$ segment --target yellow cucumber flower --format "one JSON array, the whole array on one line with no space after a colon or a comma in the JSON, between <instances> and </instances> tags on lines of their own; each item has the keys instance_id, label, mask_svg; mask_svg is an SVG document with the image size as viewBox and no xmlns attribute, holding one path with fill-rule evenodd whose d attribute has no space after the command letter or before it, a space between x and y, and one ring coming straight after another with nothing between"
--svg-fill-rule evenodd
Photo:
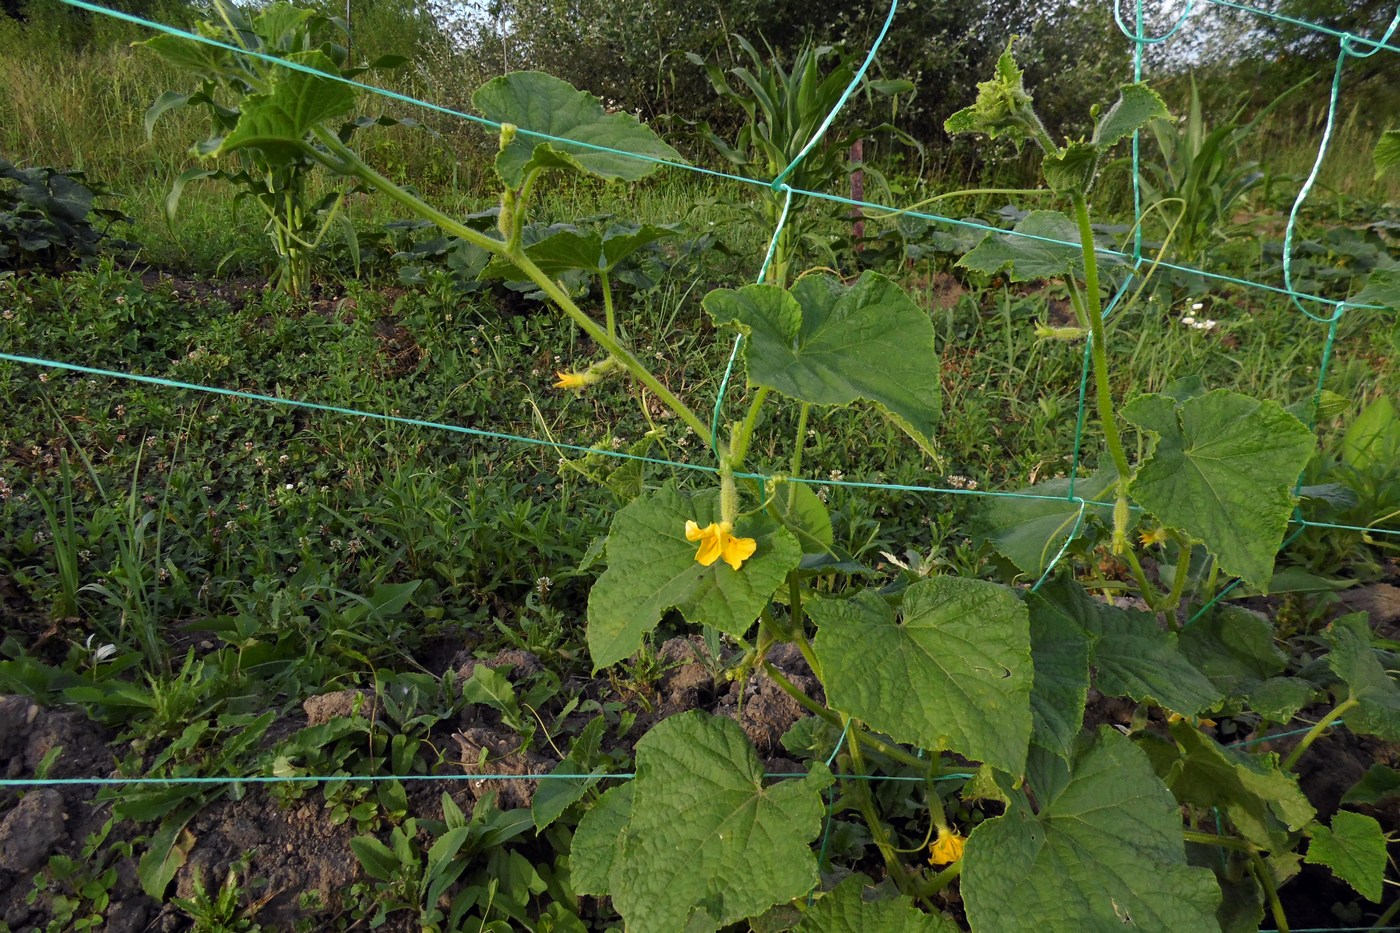
<instances>
[{"instance_id":1,"label":"yellow cucumber flower","mask_svg":"<svg viewBox=\"0 0 1400 933\"><path fill-rule=\"evenodd\" d=\"M713 522L702 529L694 520L688 520L685 527L686 540L700 543L695 559L703 566L709 567L721 558L737 572L743 563L756 552L756 541L752 538L737 538L732 533L732 525L728 522Z\"/></svg>"},{"instance_id":2,"label":"yellow cucumber flower","mask_svg":"<svg viewBox=\"0 0 1400 933\"><path fill-rule=\"evenodd\" d=\"M936 840L929 845L930 853L929 863L936 866L956 862L962 858L966 839L952 829L940 828Z\"/></svg>"},{"instance_id":3,"label":"yellow cucumber flower","mask_svg":"<svg viewBox=\"0 0 1400 933\"><path fill-rule=\"evenodd\" d=\"M580 373L557 371L558 381L553 385L557 388L578 391L582 391L595 380L590 379L587 372Z\"/></svg>"},{"instance_id":4,"label":"yellow cucumber flower","mask_svg":"<svg viewBox=\"0 0 1400 933\"><path fill-rule=\"evenodd\" d=\"M1165 543L1168 539L1169 535L1167 530L1163 526L1149 532L1141 532L1138 536L1143 547L1148 547Z\"/></svg>"}]
</instances>

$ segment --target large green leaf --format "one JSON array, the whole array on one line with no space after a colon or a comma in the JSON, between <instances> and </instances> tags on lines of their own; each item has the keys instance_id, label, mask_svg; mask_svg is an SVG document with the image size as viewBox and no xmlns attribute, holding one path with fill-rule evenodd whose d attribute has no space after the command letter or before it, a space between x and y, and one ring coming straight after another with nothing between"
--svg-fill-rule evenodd
<instances>
[{"instance_id":1,"label":"large green leaf","mask_svg":"<svg viewBox=\"0 0 1400 933\"><path fill-rule=\"evenodd\" d=\"M280 69L268 94L250 94L242 100L240 117L234 129L208 155L218 156L242 148L254 148L286 158L303 151L307 134L318 124L348 112L354 107L357 97L355 89L346 84L293 69ZM286 56L288 60L325 72L338 73L335 64L321 51L312 51Z\"/></svg>"},{"instance_id":2,"label":"large green leaf","mask_svg":"<svg viewBox=\"0 0 1400 933\"><path fill-rule=\"evenodd\" d=\"M1336 875L1373 903L1379 903L1382 898L1386 860L1386 838L1378 822L1372 817L1340 809L1333 817L1331 827L1315 826L1305 859L1308 863L1325 865Z\"/></svg>"},{"instance_id":3,"label":"large green leaf","mask_svg":"<svg viewBox=\"0 0 1400 933\"><path fill-rule=\"evenodd\" d=\"M1166 526L1200 540L1216 557L1220 568L1261 589L1267 587L1295 500L1290 490L1315 448L1312 432L1275 402L1257 400L1228 390L1217 390L1181 403L1163 395L1141 395L1123 408L1124 417L1156 440L1154 452L1138 469L1129 488L1134 499Z\"/></svg>"},{"instance_id":4,"label":"large green leaf","mask_svg":"<svg viewBox=\"0 0 1400 933\"><path fill-rule=\"evenodd\" d=\"M1032 751L1028 781L1036 806L1007 780L1004 787L1012 801L1005 815L980 824L966 844L960 887L972 928L1007 933L1075 933L1127 929L1158 931L1217 931L1215 913L1219 893L1210 871L1186 866L1178 805L1141 752L1115 730L1105 727L1076 751L1070 767L1047 752Z\"/></svg>"},{"instance_id":5,"label":"large green leaf","mask_svg":"<svg viewBox=\"0 0 1400 933\"><path fill-rule=\"evenodd\" d=\"M710 292L702 303L717 325L733 325L748 337L743 351L750 385L768 387L796 400L821 405L847 405L861 398L873 402L927 449L940 412L940 379L934 329L928 316L892 280L868 271L850 288L827 276L806 276L789 292L773 286L753 285L737 290L721 289Z\"/></svg>"},{"instance_id":6,"label":"large green leaf","mask_svg":"<svg viewBox=\"0 0 1400 933\"><path fill-rule=\"evenodd\" d=\"M1080 522L1081 503L1064 497L1070 492L1070 480L1056 478L1014 492L1048 498L1016 498L1012 495L991 498L983 507L975 522L975 530L1027 575L1039 578L1073 533L1076 537L1088 530L1091 517L1096 516L1106 523L1112 523L1112 506L1083 506L1084 521ZM1073 489L1075 497L1091 501L1099 499L1116 479L1116 471L1109 466L1101 469L1091 477L1076 479Z\"/></svg>"},{"instance_id":7,"label":"large green leaf","mask_svg":"<svg viewBox=\"0 0 1400 933\"><path fill-rule=\"evenodd\" d=\"M171 35L157 35L138 44L149 48L171 63L182 69L194 72L202 76L212 72L220 72L231 53L227 50L206 43ZM226 39L225 36L214 35L210 38Z\"/></svg>"},{"instance_id":8,"label":"large green leaf","mask_svg":"<svg viewBox=\"0 0 1400 933\"><path fill-rule=\"evenodd\" d=\"M1348 427L1343 437L1341 448L1342 461L1349 467L1361 473L1382 468L1393 468L1400 463L1400 419L1393 403L1388 397L1382 395L1366 407Z\"/></svg>"},{"instance_id":9,"label":"large green leaf","mask_svg":"<svg viewBox=\"0 0 1400 933\"><path fill-rule=\"evenodd\" d=\"M1328 665L1348 686L1348 697L1360 705L1344 715L1349 730L1362 734L1371 734L1390 741L1400 741L1400 687L1382 665L1371 645L1372 634L1365 613L1354 613L1335 620L1325 635L1329 648Z\"/></svg>"},{"instance_id":10,"label":"large green leaf","mask_svg":"<svg viewBox=\"0 0 1400 933\"><path fill-rule=\"evenodd\" d=\"M1153 119L1169 117L1169 112L1162 98L1143 82L1121 86L1119 98L1098 121L1093 136L1093 144L1106 149L1136 131Z\"/></svg>"},{"instance_id":11,"label":"large green leaf","mask_svg":"<svg viewBox=\"0 0 1400 933\"><path fill-rule=\"evenodd\" d=\"M1400 129L1393 129L1383 132L1374 152L1374 159L1377 180L1387 169L1400 165Z\"/></svg>"},{"instance_id":12,"label":"large green leaf","mask_svg":"<svg viewBox=\"0 0 1400 933\"><path fill-rule=\"evenodd\" d=\"M576 892L583 894L606 895L611 889L610 879L622 851L628 825L631 817L635 782L629 781L605 792L594 806L582 817L573 836L570 862L572 883Z\"/></svg>"},{"instance_id":13,"label":"large green leaf","mask_svg":"<svg viewBox=\"0 0 1400 933\"><path fill-rule=\"evenodd\" d=\"M1249 688L1280 673L1287 664L1287 656L1274 644L1274 627L1268 619L1242 608L1226 606L1191 621L1181 629L1179 643L1183 655L1223 691L1230 692Z\"/></svg>"},{"instance_id":14,"label":"large green leaf","mask_svg":"<svg viewBox=\"0 0 1400 933\"><path fill-rule=\"evenodd\" d=\"M1289 848L1288 832L1301 829L1313 819L1314 809L1299 788L1295 776L1279 767L1276 754L1251 754L1244 750L1224 747L1183 720L1172 724L1171 731L1176 743L1175 747L1161 743L1148 749L1149 756L1158 760L1158 770L1178 801L1204 809L1216 808L1226 816L1245 839L1267 850L1277 851ZM1163 748L1171 748L1170 757L1160 755Z\"/></svg>"},{"instance_id":15,"label":"large green leaf","mask_svg":"<svg viewBox=\"0 0 1400 933\"><path fill-rule=\"evenodd\" d=\"M621 261L640 249L672 233L674 226L638 225L615 225L602 234L574 229L559 230L528 246L525 253L551 280L573 270L582 270L590 273L611 272ZM518 268L507 258L495 256L480 276L484 279L521 277Z\"/></svg>"},{"instance_id":16,"label":"large green leaf","mask_svg":"<svg viewBox=\"0 0 1400 933\"><path fill-rule=\"evenodd\" d=\"M573 168L609 180L637 180L653 173L659 166L656 160L684 162L677 152L627 112L607 113L598 97L542 72L516 72L496 78L479 88L473 96L473 104L482 115L495 123L510 124L527 131L589 145L576 147L565 142L542 141L528 134L519 134L497 154L495 166L499 177L512 189L520 186L527 173L537 168ZM627 153L646 157L636 159Z\"/></svg>"},{"instance_id":17,"label":"large green leaf","mask_svg":"<svg viewBox=\"0 0 1400 933\"><path fill-rule=\"evenodd\" d=\"M740 518L733 534L756 539L757 551L737 571L721 560L706 568L696 561L697 544L685 539L686 520L695 520L702 528L719 520L719 493L714 491L689 496L669 486L636 499L616 514L606 544L608 566L589 594L587 640L595 668L604 667L632 655L668 609L675 608L692 624L707 625L736 636L744 635L789 572L800 564L802 549L795 538L763 513Z\"/></svg>"},{"instance_id":18,"label":"large green leaf","mask_svg":"<svg viewBox=\"0 0 1400 933\"><path fill-rule=\"evenodd\" d=\"M1009 267L1008 277L1013 283L1068 276L1083 268L1083 258L1077 225L1066 215L1057 211L1032 211L1014 225L1011 233L989 233L978 245L959 260L958 265L988 275L994 275Z\"/></svg>"},{"instance_id":19,"label":"large green leaf","mask_svg":"<svg viewBox=\"0 0 1400 933\"><path fill-rule=\"evenodd\" d=\"M1354 803L1376 805L1388 802L1400 797L1400 770L1378 763L1372 765L1365 775L1342 796L1343 804Z\"/></svg>"},{"instance_id":20,"label":"large green leaf","mask_svg":"<svg viewBox=\"0 0 1400 933\"><path fill-rule=\"evenodd\" d=\"M955 933L959 929L953 921L941 914L927 914L915 907L910 897L902 896L866 901L864 891L871 883L865 876L857 874L846 879L833 890L821 896L805 913L793 933Z\"/></svg>"},{"instance_id":21,"label":"large green leaf","mask_svg":"<svg viewBox=\"0 0 1400 933\"><path fill-rule=\"evenodd\" d=\"M1100 153L1100 147L1084 141L1070 142L1045 156L1042 163L1042 171L1047 183L1052 190L1062 195L1087 194L1096 175Z\"/></svg>"},{"instance_id":22,"label":"large green leaf","mask_svg":"<svg viewBox=\"0 0 1400 933\"><path fill-rule=\"evenodd\" d=\"M814 647L822 666L829 704L900 740L925 748L952 750L1011 773L1021 773L1031 732L1030 698L1032 679L1028 611L1011 590L989 582L940 575L914 583L905 591L900 619L883 599L866 590L849 600L820 600L807 603L807 612L819 628Z\"/></svg>"},{"instance_id":23,"label":"large green leaf","mask_svg":"<svg viewBox=\"0 0 1400 933\"><path fill-rule=\"evenodd\" d=\"M1222 692L1186 659L1178 647L1176 634L1163 630L1154 613L1126 610L1095 601L1082 587L1070 580L1057 579L1040 588L1040 595L1094 637L1092 664L1095 671L1094 686L1106 695L1125 695L1141 702L1151 701L1182 714L1192 715L1210 708L1221 699Z\"/></svg>"},{"instance_id":24,"label":"large green leaf","mask_svg":"<svg viewBox=\"0 0 1400 933\"><path fill-rule=\"evenodd\" d=\"M1362 290L1348 300L1357 304L1378 305L1400 311L1400 267L1393 268L1378 268L1373 270Z\"/></svg>"},{"instance_id":25,"label":"large green leaf","mask_svg":"<svg viewBox=\"0 0 1400 933\"><path fill-rule=\"evenodd\" d=\"M695 711L667 718L638 742L630 808L618 790L610 791L580 825L572 847L575 889L583 893L608 894L631 930L697 933L714 930L806 893L817 883L816 861L809 844L820 831L825 806L820 791L832 782L830 772L819 763L804 777L764 785L762 764L740 726L732 720ZM597 865L607 866L606 885L602 884Z\"/></svg>"},{"instance_id":26,"label":"large green leaf","mask_svg":"<svg viewBox=\"0 0 1400 933\"><path fill-rule=\"evenodd\" d=\"M1032 727L1032 742L1067 759L1082 727L1089 680L1089 667L1093 644L1092 637L1075 621L1042 596L1032 593L1027 598L1034 676L1031 695Z\"/></svg>"}]
</instances>

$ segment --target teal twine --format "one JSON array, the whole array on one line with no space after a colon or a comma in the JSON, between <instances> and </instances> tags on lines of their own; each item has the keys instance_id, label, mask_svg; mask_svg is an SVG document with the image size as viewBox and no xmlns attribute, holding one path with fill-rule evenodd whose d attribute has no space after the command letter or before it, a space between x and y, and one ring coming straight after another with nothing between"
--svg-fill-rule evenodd
<instances>
[{"instance_id":1,"label":"teal twine","mask_svg":"<svg viewBox=\"0 0 1400 933\"><path fill-rule=\"evenodd\" d=\"M842 732L831 753L825 763L828 768L832 766L837 756L847 740L850 728L850 719L848 718L844 723Z\"/></svg>"},{"instance_id":2,"label":"teal twine","mask_svg":"<svg viewBox=\"0 0 1400 933\"><path fill-rule=\"evenodd\" d=\"M1325 302L1333 305L1334 311L1330 318L1319 318L1304 307L1292 285L1292 244L1298 216L1316 181L1328 151L1337 113L1342 78L1348 56L1364 58L1375 54L1390 38L1400 26L1400 6L1378 44L1366 52L1356 51L1355 44L1362 39L1349 33L1341 35L1329 96L1327 116L1314 163L1292 206L1285 230L1283 246L1283 270L1284 284L1290 293L1290 299L1297 309L1310 318L1321 323L1329 323L1341 316L1348 305L1344 302Z\"/></svg>"},{"instance_id":3,"label":"teal twine","mask_svg":"<svg viewBox=\"0 0 1400 933\"><path fill-rule=\"evenodd\" d=\"M1135 128L1131 138L1131 169L1134 225L1133 232L1133 256L1136 270L1142 256L1143 234L1142 225L1141 156L1141 128ZM1133 58L1134 83L1140 83L1143 79L1143 66L1145 43L1143 28L1143 0L1136 0L1135 7ZM1114 9L1120 30L1124 29L1119 14L1119 0L1115 0ZM1177 25L1184 23L1191 10L1191 0Z\"/></svg>"},{"instance_id":4,"label":"teal twine","mask_svg":"<svg viewBox=\"0 0 1400 933\"><path fill-rule=\"evenodd\" d=\"M229 397L402 424L409 426L442 430L472 436L650 463L654 465L713 474L719 472L712 466L635 455L620 451L588 447L468 427L247 392L91 367L59 361L0 353L0 359L36 367L57 369L172 388L209 393ZM881 483L856 480L834 480L826 478L783 476L785 481L814 486L833 486L857 489L1058 502L1066 502L1066 496L1003 491L959 489L924 485ZM1400 535L1400 530L1373 528L1298 520L1293 522L1302 526L1357 531L1375 534ZM735 472L735 478L756 480L764 483L774 480L774 475L755 472ZM1115 503L1088 499L1085 504L1111 509Z\"/></svg>"},{"instance_id":5,"label":"teal twine","mask_svg":"<svg viewBox=\"0 0 1400 933\"><path fill-rule=\"evenodd\" d=\"M332 782L367 783L390 781L488 781L626 779L635 779L635 773L595 774L491 775L457 774L445 775L330 775L181 777L0 779L0 787L87 786L173 785L287 784Z\"/></svg>"},{"instance_id":6,"label":"teal twine","mask_svg":"<svg viewBox=\"0 0 1400 933\"><path fill-rule=\"evenodd\" d=\"M879 34L870 48L865 59L836 103L812 137L787 166L771 182L772 190L777 191L790 173L792 173L824 136L837 115L842 109L863 78L884 40L897 10L898 0L891 0L891 5Z\"/></svg>"},{"instance_id":7,"label":"teal twine","mask_svg":"<svg viewBox=\"0 0 1400 933\"><path fill-rule=\"evenodd\" d=\"M0 779L0 787L97 786L135 786L299 784L340 782L355 783L370 783L396 781L539 781L562 780L634 780L637 776L635 772L566 774L524 774L492 775L488 774L410 775L364 775L218 776L103 778L96 777L60 778ZM874 782L925 782L925 777L904 775L858 775L842 774L842 780L862 780ZM775 780L807 777L807 772L766 772L761 777ZM969 773L948 773L934 780L967 780L975 776Z\"/></svg>"},{"instance_id":8,"label":"teal twine","mask_svg":"<svg viewBox=\"0 0 1400 933\"><path fill-rule=\"evenodd\" d=\"M241 391L119 371L115 371L59 361L0 352L0 359L31 366L60 369L83 374L125 380L162 387L195 391L294 408L298 408L444 431L487 439L500 440L585 454L594 454L670 467L713 473L718 471L713 467L635 455L622 451L608 450L426 420L373 412L333 405Z\"/></svg>"},{"instance_id":9,"label":"teal twine","mask_svg":"<svg viewBox=\"0 0 1400 933\"><path fill-rule=\"evenodd\" d=\"M1124 35L1134 42L1137 47L1162 43L1173 37L1184 25L1194 8L1195 0L1188 0L1182 13L1164 34L1154 37L1144 36L1142 32L1142 1L1137 0L1135 29L1130 31L1122 19L1121 0L1114 0L1113 7L1115 22ZM1140 80L1140 75L1134 79Z\"/></svg>"},{"instance_id":10,"label":"teal twine","mask_svg":"<svg viewBox=\"0 0 1400 933\"><path fill-rule=\"evenodd\" d=\"M1277 740L1305 734L1311 731L1310 727L1280 733L1272 734L1229 744L1225 747L1235 748L1244 748ZM1344 724L1344 720L1337 718L1328 728Z\"/></svg>"},{"instance_id":11,"label":"teal twine","mask_svg":"<svg viewBox=\"0 0 1400 933\"><path fill-rule=\"evenodd\" d=\"M1083 523L1087 508L1087 502L1081 498L1077 498L1079 509L1075 522L1068 536L1035 584L1031 588L1031 592L1037 592L1049 578L1070 545L1078 535Z\"/></svg>"},{"instance_id":12,"label":"teal twine","mask_svg":"<svg viewBox=\"0 0 1400 933\"><path fill-rule=\"evenodd\" d=\"M1024 239L1056 246L1080 249L1080 242L1047 237L993 226L982 222L959 219L907 209L901 209L812 190L797 188L794 193L848 206L891 214L902 214L940 224ZM1159 268L1170 269L1212 280L1286 296L1295 294L1304 299L1321 303L1338 304L1335 300L1300 292L1296 293L1286 288L1165 261L1154 261ZM1100 256L1123 263L1132 262L1131 254L1095 245L1095 252ZM1381 311L1391 310L1381 305L1349 303L1350 307Z\"/></svg>"},{"instance_id":13,"label":"teal twine","mask_svg":"<svg viewBox=\"0 0 1400 933\"><path fill-rule=\"evenodd\" d=\"M743 333L736 335L732 349L717 394L712 415L711 434L713 452L718 459L720 446L720 423L722 408L743 339ZM762 284L766 277L788 217L792 201L793 189L785 184L781 186L785 193L784 203L766 253L757 277L757 283Z\"/></svg>"},{"instance_id":14,"label":"teal twine","mask_svg":"<svg viewBox=\"0 0 1400 933\"><path fill-rule=\"evenodd\" d=\"M1400 46L1389 44L1389 39L1394 29L1387 32L1381 41L1372 40L1305 20L1281 14L1255 6L1228 0L1206 0L1214 5L1249 13L1262 18L1290 24L1310 31L1340 39L1349 39L1371 47L1372 52L1383 50L1400 54Z\"/></svg>"},{"instance_id":15,"label":"teal twine","mask_svg":"<svg viewBox=\"0 0 1400 933\"><path fill-rule=\"evenodd\" d=\"M499 130L500 124L480 117L336 75L321 72L303 65L226 44L170 26L80 0L61 0L66 4L172 35L250 56L348 85L412 105L425 108ZM794 188L796 193L853 207L886 213L901 213L938 223L1019 237L1061 246L1078 247L1077 243L1007 230L989 225L910 210L899 210L886 205L852 199L829 193ZM522 129L518 132L531 137L639 160L754 186L771 187L771 183L700 167ZM1167 262L1159 262L1158 266L1214 280L1325 304L1338 304L1335 300L1294 292L1289 289ZM1096 248L1098 254L1123 261L1131 257L1119 251ZM1388 45L1355 37L1350 37L1361 43L1394 51L1400 50ZM1352 307L1387 311L1382 305L1352 305ZM1349 35L1318 27L1320 32L1345 37ZM1209 0L1220 5L1239 6L1220 0Z\"/></svg>"}]
</instances>

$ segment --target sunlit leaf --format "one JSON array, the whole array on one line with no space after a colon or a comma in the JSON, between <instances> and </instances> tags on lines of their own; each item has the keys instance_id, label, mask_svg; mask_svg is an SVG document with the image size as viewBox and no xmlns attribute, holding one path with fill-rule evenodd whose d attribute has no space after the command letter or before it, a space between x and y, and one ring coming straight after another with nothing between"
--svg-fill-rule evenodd
<instances>
[{"instance_id":1,"label":"sunlit leaf","mask_svg":"<svg viewBox=\"0 0 1400 933\"><path fill-rule=\"evenodd\" d=\"M875 403L923 447L930 448L940 409L939 364L931 319L892 280L868 271L850 288L827 276L804 276L789 292L767 284L711 291L702 302L717 324L734 326L748 336L743 351L750 385L768 387L793 399L820 405L847 405L861 398Z\"/></svg>"},{"instance_id":2,"label":"sunlit leaf","mask_svg":"<svg viewBox=\"0 0 1400 933\"><path fill-rule=\"evenodd\" d=\"M802 549L796 539L764 513L739 518L733 534L756 539L757 551L736 571L721 559L706 568L696 561L697 544L685 539L686 520L695 520L701 528L720 520L718 490L690 496L669 486L628 503L615 517L606 544L608 566L589 594L587 642L596 669L631 656L668 609L675 608L693 625L707 625L736 636L744 636L788 572L800 564Z\"/></svg>"},{"instance_id":3,"label":"sunlit leaf","mask_svg":"<svg viewBox=\"0 0 1400 933\"><path fill-rule=\"evenodd\" d=\"M806 610L819 629L814 643L831 706L856 717L896 739L930 749L949 749L1014 774L1022 770L1031 731L1030 699L1032 680L1028 611L1011 590L988 582L950 576L937 576L914 583L906 590L899 618L884 600L867 590L848 600L810 600Z\"/></svg>"},{"instance_id":4,"label":"sunlit leaf","mask_svg":"<svg viewBox=\"0 0 1400 933\"><path fill-rule=\"evenodd\" d=\"M1055 211L1032 211L1013 227L1013 233L989 233L979 245L962 257L958 265L986 275L996 275L1009 266L1008 278L1014 282L1064 277L1075 273L1084 266L1077 225L1065 214Z\"/></svg>"},{"instance_id":5,"label":"sunlit leaf","mask_svg":"<svg viewBox=\"0 0 1400 933\"><path fill-rule=\"evenodd\" d=\"M825 805L820 791L833 780L825 766L816 763L804 777L765 784L763 764L735 721L695 711L670 717L653 728L636 746L636 772L630 805L618 790L610 791L581 824L573 842L574 886L583 893L607 893L631 930L710 932L808 892L817 883L817 865L810 843L820 832Z\"/></svg>"},{"instance_id":6,"label":"sunlit leaf","mask_svg":"<svg viewBox=\"0 0 1400 933\"><path fill-rule=\"evenodd\" d=\"M1095 128L1093 139L1095 145L1106 149L1141 128L1153 119L1169 117L1169 112L1162 98L1143 82L1122 86L1118 99L1099 120Z\"/></svg>"},{"instance_id":7,"label":"sunlit leaf","mask_svg":"<svg viewBox=\"0 0 1400 933\"><path fill-rule=\"evenodd\" d=\"M474 107L488 120L555 137L589 145L581 146L543 140L521 132L496 156L496 170L501 179L512 188L520 186L527 173L537 168L573 168L609 180L636 180L652 174L659 166L655 160L684 162L678 153L628 112L608 113L598 98L546 73L525 71L508 74L486 83L473 96Z\"/></svg>"},{"instance_id":8,"label":"sunlit leaf","mask_svg":"<svg viewBox=\"0 0 1400 933\"><path fill-rule=\"evenodd\" d=\"M1125 406L1121 414L1155 440L1155 449L1138 470L1129 487L1133 498L1163 524L1205 544L1223 569L1262 589L1267 587L1295 500L1291 489L1316 446L1312 432L1275 402L1257 400L1231 391L1219 390L1179 403L1164 395L1142 395Z\"/></svg>"},{"instance_id":9,"label":"sunlit leaf","mask_svg":"<svg viewBox=\"0 0 1400 933\"><path fill-rule=\"evenodd\" d=\"M215 156L248 147L282 155L291 155L303 151L307 134L317 125L346 113L354 107L357 97L355 89L343 83L292 69L280 69L268 94L251 94L244 97L237 125L209 155ZM286 59L321 71L336 73L335 65L320 50L289 55Z\"/></svg>"},{"instance_id":10,"label":"sunlit leaf","mask_svg":"<svg viewBox=\"0 0 1400 933\"><path fill-rule=\"evenodd\" d=\"M1340 809L1333 816L1330 827L1316 826L1304 860L1309 863L1325 865L1339 878L1345 881L1362 896L1374 903L1379 903L1382 899L1386 861L1386 838L1377 820L1372 817Z\"/></svg>"}]
</instances>

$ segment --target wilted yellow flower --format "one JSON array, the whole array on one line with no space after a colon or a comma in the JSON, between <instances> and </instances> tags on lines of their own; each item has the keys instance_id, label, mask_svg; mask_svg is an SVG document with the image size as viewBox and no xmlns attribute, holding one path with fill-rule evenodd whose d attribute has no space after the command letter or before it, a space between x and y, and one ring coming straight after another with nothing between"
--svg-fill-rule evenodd
<instances>
[{"instance_id":1,"label":"wilted yellow flower","mask_svg":"<svg viewBox=\"0 0 1400 933\"><path fill-rule=\"evenodd\" d=\"M929 864L934 865L950 864L956 862L962 858L966 839L954 830L950 829L940 828L936 840L929 845L930 853Z\"/></svg>"},{"instance_id":2,"label":"wilted yellow flower","mask_svg":"<svg viewBox=\"0 0 1400 933\"><path fill-rule=\"evenodd\" d=\"M701 529L695 521L687 520L685 530L687 540L700 543L695 560L707 568L721 558L735 570L739 570L743 562L756 552L756 541L752 538L737 538L732 533L732 525L728 522L714 522Z\"/></svg>"},{"instance_id":3,"label":"wilted yellow flower","mask_svg":"<svg viewBox=\"0 0 1400 933\"><path fill-rule=\"evenodd\" d=\"M553 385L557 388L580 391L586 388L593 380L589 379L588 373L581 373L557 371L558 381Z\"/></svg>"},{"instance_id":4,"label":"wilted yellow flower","mask_svg":"<svg viewBox=\"0 0 1400 933\"><path fill-rule=\"evenodd\" d=\"M1217 724L1215 720L1208 718L1200 718L1193 716L1185 716L1173 711L1168 711L1167 719L1169 723L1174 723L1184 721L1198 727L1215 727Z\"/></svg>"},{"instance_id":5,"label":"wilted yellow flower","mask_svg":"<svg viewBox=\"0 0 1400 933\"><path fill-rule=\"evenodd\" d=\"M1145 531L1139 534L1139 538L1142 546L1148 547L1165 543L1168 539L1168 532L1163 526L1149 532Z\"/></svg>"}]
</instances>

